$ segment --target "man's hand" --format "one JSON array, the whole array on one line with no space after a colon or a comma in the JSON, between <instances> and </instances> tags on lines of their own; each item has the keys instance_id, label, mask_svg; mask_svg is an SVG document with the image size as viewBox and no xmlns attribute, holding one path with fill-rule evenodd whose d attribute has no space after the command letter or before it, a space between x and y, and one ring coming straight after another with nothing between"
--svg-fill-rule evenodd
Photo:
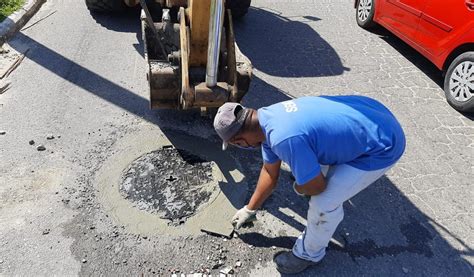
<instances>
[{"instance_id":1,"label":"man's hand","mask_svg":"<svg viewBox=\"0 0 474 277\"><path fill-rule=\"evenodd\" d=\"M256 211L254 210L249 210L246 205L243 208L238 211L237 212L232 219L232 225L233 223L235 229L239 229L243 224L256 220Z\"/></svg>"},{"instance_id":2,"label":"man's hand","mask_svg":"<svg viewBox=\"0 0 474 277\"><path fill-rule=\"evenodd\" d=\"M235 229L238 229L244 224L251 221L256 220L256 211L269 196L272 192L276 186L280 168L281 161L277 161L276 163L270 164L265 163L262 168L256 188L247 206L244 207L237 212L232 219L232 223Z\"/></svg>"}]
</instances>

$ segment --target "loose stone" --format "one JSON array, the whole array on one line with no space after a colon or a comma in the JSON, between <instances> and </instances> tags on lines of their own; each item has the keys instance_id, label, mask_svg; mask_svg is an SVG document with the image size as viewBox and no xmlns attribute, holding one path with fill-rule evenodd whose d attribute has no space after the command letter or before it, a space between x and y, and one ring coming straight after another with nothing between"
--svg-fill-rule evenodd
<instances>
[{"instance_id":1,"label":"loose stone","mask_svg":"<svg viewBox=\"0 0 474 277\"><path fill-rule=\"evenodd\" d=\"M190 153L184 150L180 150L172 148L165 148L148 153L133 161L124 172L122 177L122 181L119 189L123 197L136 205L139 209L158 214L160 218L166 219L170 220L172 225L179 225L185 223L186 219L194 214L203 204L207 203L213 193L210 189L208 185L213 179L205 174L212 171L212 163Z\"/></svg>"},{"instance_id":2,"label":"loose stone","mask_svg":"<svg viewBox=\"0 0 474 277\"><path fill-rule=\"evenodd\" d=\"M220 273L225 274L233 274L233 270L232 267L226 266L228 267L226 267L221 270L220 269Z\"/></svg>"}]
</instances>

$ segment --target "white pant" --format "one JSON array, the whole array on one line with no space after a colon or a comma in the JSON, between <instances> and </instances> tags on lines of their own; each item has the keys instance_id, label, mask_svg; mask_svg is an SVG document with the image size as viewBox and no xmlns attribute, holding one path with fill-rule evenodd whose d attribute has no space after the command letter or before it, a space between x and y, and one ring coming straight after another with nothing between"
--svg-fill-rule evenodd
<instances>
[{"instance_id":1,"label":"white pant","mask_svg":"<svg viewBox=\"0 0 474 277\"><path fill-rule=\"evenodd\" d=\"M373 171L364 171L345 164L333 166L321 166L321 171L326 177L327 186L325 191L318 195L312 196L309 202L309 207L307 217L307 225L305 230L298 238L293 248L294 255L303 259L318 262L325 256L326 248L337 227L344 217L343 203L367 187L381 177L381 176L393 166Z\"/></svg>"}]
</instances>

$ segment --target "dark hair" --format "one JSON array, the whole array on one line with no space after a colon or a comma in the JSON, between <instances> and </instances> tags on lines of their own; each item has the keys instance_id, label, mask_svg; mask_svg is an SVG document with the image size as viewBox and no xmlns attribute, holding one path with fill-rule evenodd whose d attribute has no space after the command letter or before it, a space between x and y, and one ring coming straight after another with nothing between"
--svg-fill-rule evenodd
<instances>
[{"instance_id":1,"label":"dark hair","mask_svg":"<svg viewBox=\"0 0 474 277\"><path fill-rule=\"evenodd\" d=\"M255 124L252 120L254 112L257 112L253 109L248 109L249 111L245 120L241 128L237 134L240 134L248 132L255 132L258 128L258 124Z\"/></svg>"}]
</instances>

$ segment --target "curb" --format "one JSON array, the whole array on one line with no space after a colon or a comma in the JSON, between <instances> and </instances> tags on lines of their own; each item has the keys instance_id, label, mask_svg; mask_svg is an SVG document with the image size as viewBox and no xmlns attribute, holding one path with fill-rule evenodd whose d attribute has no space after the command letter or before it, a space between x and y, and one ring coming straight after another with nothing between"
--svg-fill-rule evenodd
<instances>
[{"instance_id":1,"label":"curb","mask_svg":"<svg viewBox=\"0 0 474 277\"><path fill-rule=\"evenodd\" d=\"M26 1L22 8L12 14L3 20L0 24L0 46L7 41L10 37L24 26L39 9L46 0L26 0Z\"/></svg>"}]
</instances>

